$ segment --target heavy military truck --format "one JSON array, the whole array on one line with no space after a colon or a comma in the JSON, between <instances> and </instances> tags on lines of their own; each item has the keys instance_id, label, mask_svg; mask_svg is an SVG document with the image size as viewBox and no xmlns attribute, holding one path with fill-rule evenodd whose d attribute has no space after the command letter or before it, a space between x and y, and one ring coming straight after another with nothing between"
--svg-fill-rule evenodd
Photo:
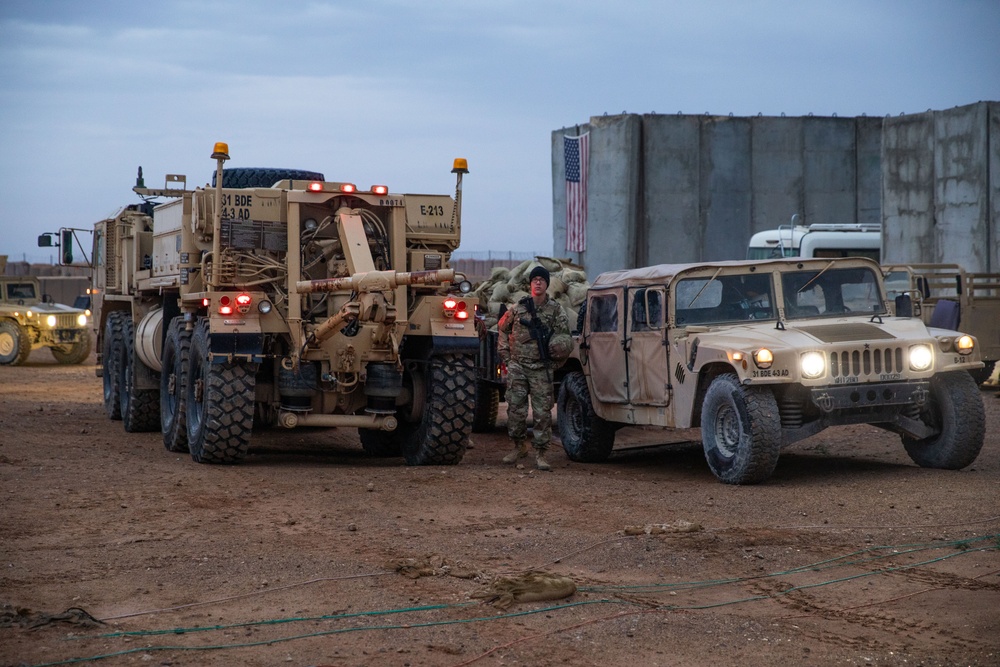
<instances>
[{"instance_id":1,"label":"heavy military truck","mask_svg":"<svg viewBox=\"0 0 1000 667\"><path fill-rule=\"evenodd\" d=\"M377 456L403 456L407 464L457 464L464 454L472 427L477 341L469 283L447 265L460 240L462 175L468 171L465 160L455 160L456 193L451 195L393 194L384 184L361 189L353 183L328 181L319 172L224 167L229 147L220 142L211 156L217 163L212 184L188 189L185 175L167 175L163 189L147 188L140 168L134 191L144 200L95 225L95 312L99 320L99 367L108 417L122 420L126 431L161 431L168 451L186 451L200 463L236 463L246 457L255 426L357 428L364 451Z\"/></svg>"},{"instance_id":2,"label":"heavy military truck","mask_svg":"<svg viewBox=\"0 0 1000 667\"><path fill-rule=\"evenodd\" d=\"M983 368L975 337L954 331L929 328L913 313L908 294L889 301L879 265L868 258L786 259L655 266L600 274L589 289L574 369L564 378L558 399L558 425L563 446L572 461L604 461L612 452L617 428L643 424L671 428L700 427L704 453L710 469L722 483L757 484L771 477L783 448L832 426L865 423L897 433L911 459L922 467L957 469L970 465L979 454L985 436L985 412L979 390L969 371Z\"/></svg>"},{"instance_id":3,"label":"heavy military truck","mask_svg":"<svg viewBox=\"0 0 1000 667\"><path fill-rule=\"evenodd\" d=\"M85 361L91 353L93 344L88 325L88 311L53 302L47 295L42 294L38 278L30 276L4 276L0 265L0 365L19 365L25 362L34 349L48 347L56 361L62 364L79 364ZM1 265L6 263L6 258L2 258Z\"/></svg>"}]
</instances>

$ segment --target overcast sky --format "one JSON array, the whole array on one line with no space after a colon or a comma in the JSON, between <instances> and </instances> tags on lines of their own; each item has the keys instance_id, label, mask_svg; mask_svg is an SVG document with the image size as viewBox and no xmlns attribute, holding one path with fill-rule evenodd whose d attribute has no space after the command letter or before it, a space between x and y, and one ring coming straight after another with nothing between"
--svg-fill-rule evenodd
<instances>
[{"instance_id":1,"label":"overcast sky","mask_svg":"<svg viewBox=\"0 0 1000 667\"><path fill-rule=\"evenodd\" d=\"M164 0L146 3L110 0L0 0L0 254L44 262L54 255L36 245L36 235L63 227L87 227L139 198L130 191L140 164L149 187L160 187L167 172L187 174L189 187L207 183L215 166L210 157L214 141L229 142L232 167L286 167L322 171L331 180L388 184L394 192L453 193L452 158L467 157L471 173L465 178L462 251L552 251L551 132L606 113L699 113L747 115L897 115L1000 99L1000 0L759 0L619 0L381 0L278 3L249 0Z\"/></svg>"}]
</instances>

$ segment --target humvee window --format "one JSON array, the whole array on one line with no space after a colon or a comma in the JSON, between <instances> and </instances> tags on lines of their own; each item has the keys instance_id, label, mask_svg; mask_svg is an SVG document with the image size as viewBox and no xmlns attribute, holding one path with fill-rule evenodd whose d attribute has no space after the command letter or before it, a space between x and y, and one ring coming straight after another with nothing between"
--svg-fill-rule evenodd
<instances>
[{"instance_id":1,"label":"humvee window","mask_svg":"<svg viewBox=\"0 0 1000 667\"><path fill-rule=\"evenodd\" d=\"M593 297L588 305L591 332L613 332L618 330L617 296L615 295Z\"/></svg>"},{"instance_id":2,"label":"humvee window","mask_svg":"<svg viewBox=\"0 0 1000 667\"><path fill-rule=\"evenodd\" d=\"M32 283L9 283L7 286L7 299L11 300L22 299L35 299L36 297L34 287Z\"/></svg>"},{"instance_id":3,"label":"humvee window","mask_svg":"<svg viewBox=\"0 0 1000 667\"><path fill-rule=\"evenodd\" d=\"M773 290L769 275L749 274L731 274L709 279L695 278L678 281L676 293L677 302L676 321L678 325L727 323L742 321L771 319L775 317L773 303Z\"/></svg>"},{"instance_id":4,"label":"humvee window","mask_svg":"<svg viewBox=\"0 0 1000 667\"><path fill-rule=\"evenodd\" d=\"M782 273L782 284L784 293L786 318L791 319L851 313L880 314L886 313L879 289L879 282L873 271L866 268L817 270Z\"/></svg>"},{"instance_id":5,"label":"humvee window","mask_svg":"<svg viewBox=\"0 0 1000 667\"><path fill-rule=\"evenodd\" d=\"M645 331L661 329L663 320L662 291L643 288L636 291L633 297L631 331Z\"/></svg>"}]
</instances>

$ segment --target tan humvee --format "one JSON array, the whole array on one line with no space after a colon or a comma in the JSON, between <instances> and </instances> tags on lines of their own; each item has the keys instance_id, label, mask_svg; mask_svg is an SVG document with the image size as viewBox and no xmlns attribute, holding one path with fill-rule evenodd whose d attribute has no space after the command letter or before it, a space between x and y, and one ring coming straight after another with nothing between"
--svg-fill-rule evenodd
<instances>
[{"instance_id":1,"label":"tan humvee","mask_svg":"<svg viewBox=\"0 0 1000 667\"><path fill-rule=\"evenodd\" d=\"M52 302L51 298L42 295L38 279L30 276L0 276L0 365L18 365L25 362L33 349L48 347L57 361L63 364L78 364L86 360L92 349L91 338L88 328L88 312L65 305Z\"/></svg>"},{"instance_id":2,"label":"tan humvee","mask_svg":"<svg viewBox=\"0 0 1000 667\"><path fill-rule=\"evenodd\" d=\"M898 433L909 455L919 466L958 469L973 463L983 444L985 425L984 407L971 372L983 367L974 337L951 331L931 330L918 318L892 315L878 263L862 258L722 262L659 266L601 274L591 285L579 338L577 366L562 382L558 402L558 425L567 456L576 461L600 461L610 456L617 427L647 424L673 428L701 427L705 456L712 471L722 482L740 484L759 483L773 474L781 448L834 425L868 423Z\"/></svg>"}]
</instances>

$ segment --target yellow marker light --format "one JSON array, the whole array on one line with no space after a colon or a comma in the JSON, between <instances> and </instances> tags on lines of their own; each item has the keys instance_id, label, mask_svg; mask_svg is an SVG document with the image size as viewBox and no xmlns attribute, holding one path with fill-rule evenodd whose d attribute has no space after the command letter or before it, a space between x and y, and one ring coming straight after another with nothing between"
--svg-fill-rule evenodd
<instances>
[{"instance_id":1,"label":"yellow marker light","mask_svg":"<svg viewBox=\"0 0 1000 667\"><path fill-rule=\"evenodd\" d=\"M762 369L770 368L774 360L772 352L768 348L763 348L754 352L754 361L757 366Z\"/></svg>"},{"instance_id":2,"label":"yellow marker light","mask_svg":"<svg viewBox=\"0 0 1000 667\"><path fill-rule=\"evenodd\" d=\"M452 173L460 173L464 174L469 172L467 159L463 158L454 158Z\"/></svg>"},{"instance_id":3,"label":"yellow marker light","mask_svg":"<svg viewBox=\"0 0 1000 667\"><path fill-rule=\"evenodd\" d=\"M934 355L930 346L925 344L911 346L909 350L909 365L912 370L923 371L930 369L933 363Z\"/></svg>"},{"instance_id":4,"label":"yellow marker light","mask_svg":"<svg viewBox=\"0 0 1000 667\"><path fill-rule=\"evenodd\" d=\"M955 340L955 347L957 352L962 355L970 354L973 350L975 345L974 340L970 335L963 335Z\"/></svg>"},{"instance_id":5,"label":"yellow marker light","mask_svg":"<svg viewBox=\"0 0 1000 667\"><path fill-rule=\"evenodd\" d=\"M226 160L230 159L229 152L228 144L223 142L215 142L213 152L212 159L221 159Z\"/></svg>"}]
</instances>

